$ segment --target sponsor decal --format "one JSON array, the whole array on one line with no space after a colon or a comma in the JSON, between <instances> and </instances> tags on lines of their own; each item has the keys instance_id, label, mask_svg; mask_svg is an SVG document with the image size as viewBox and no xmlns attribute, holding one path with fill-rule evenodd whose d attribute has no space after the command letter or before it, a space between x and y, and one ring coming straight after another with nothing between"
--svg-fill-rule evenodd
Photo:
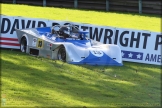
<instances>
[{"instance_id":1,"label":"sponsor decal","mask_svg":"<svg viewBox=\"0 0 162 108\"><path fill-rule=\"evenodd\" d=\"M90 51L94 56L101 57L103 56L103 52L99 50L90 50Z\"/></svg>"},{"instance_id":2,"label":"sponsor decal","mask_svg":"<svg viewBox=\"0 0 162 108\"><path fill-rule=\"evenodd\" d=\"M43 40L38 38L37 44L37 48L43 48L44 42Z\"/></svg>"},{"instance_id":3,"label":"sponsor decal","mask_svg":"<svg viewBox=\"0 0 162 108\"><path fill-rule=\"evenodd\" d=\"M36 47L37 43L37 38L33 38L32 46L35 47Z\"/></svg>"}]
</instances>

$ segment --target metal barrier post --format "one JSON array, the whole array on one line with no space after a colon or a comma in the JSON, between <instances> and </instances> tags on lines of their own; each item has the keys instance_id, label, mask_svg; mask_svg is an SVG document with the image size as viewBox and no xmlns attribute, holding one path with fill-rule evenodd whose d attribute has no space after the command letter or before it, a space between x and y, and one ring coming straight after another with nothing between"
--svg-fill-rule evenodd
<instances>
[{"instance_id":1,"label":"metal barrier post","mask_svg":"<svg viewBox=\"0 0 162 108\"><path fill-rule=\"evenodd\" d=\"M77 8L78 6L78 0L74 0L74 8Z\"/></svg>"},{"instance_id":2,"label":"metal barrier post","mask_svg":"<svg viewBox=\"0 0 162 108\"><path fill-rule=\"evenodd\" d=\"M13 0L13 4L16 4L16 0Z\"/></svg>"},{"instance_id":3,"label":"metal barrier post","mask_svg":"<svg viewBox=\"0 0 162 108\"><path fill-rule=\"evenodd\" d=\"M109 11L109 0L106 0L106 11Z\"/></svg>"},{"instance_id":4,"label":"metal barrier post","mask_svg":"<svg viewBox=\"0 0 162 108\"><path fill-rule=\"evenodd\" d=\"M43 0L43 5L45 8L46 4L46 0Z\"/></svg>"},{"instance_id":5,"label":"metal barrier post","mask_svg":"<svg viewBox=\"0 0 162 108\"><path fill-rule=\"evenodd\" d=\"M142 0L139 0L139 14L142 14Z\"/></svg>"}]
</instances>

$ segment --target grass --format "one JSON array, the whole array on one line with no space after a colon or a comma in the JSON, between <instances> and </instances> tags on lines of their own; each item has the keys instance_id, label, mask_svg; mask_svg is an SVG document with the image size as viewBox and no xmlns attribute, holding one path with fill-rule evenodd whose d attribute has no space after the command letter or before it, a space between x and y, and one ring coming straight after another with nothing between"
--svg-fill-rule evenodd
<instances>
[{"instance_id":1,"label":"grass","mask_svg":"<svg viewBox=\"0 0 162 108\"><path fill-rule=\"evenodd\" d=\"M51 107L49 106L56 107L122 107L124 108L129 106L134 107L138 106L153 107L161 107L161 70L160 66L126 62L124 62L124 66L120 67L106 66L97 66L97 67L85 65L72 65L39 57L30 56L26 54L20 52L8 50L1 49L1 98L6 100L6 107ZM160 32L161 30L160 26L161 22L161 17L157 16L132 14L105 12L98 11L78 10L60 8L38 7L24 5L6 4L1 4L1 14L13 16L19 16L35 18L39 18L55 20L67 20L75 22L87 23L94 24L118 27L138 29L154 31Z\"/></svg>"},{"instance_id":2,"label":"grass","mask_svg":"<svg viewBox=\"0 0 162 108\"><path fill-rule=\"evenodd\" d=\"M100 25L117 27L124 28L129 28L133 29L146 30L158 32L162 32L161 29L161 16L146 15L132 14L110 12L96 11L83 10L71 9L60 8L52 7L54 8L48 7L42 7L36 6L38 7L32 6L23 5L9 4L0 4L2 9L1 14L13 16L20 16L34 18L40 18L54 20L66 20L75 22L86 23L95 24Z\"/></svg>"},{"instance_id":3,"label":"grass","mask_svg":"<svg viewBox=\"0 0 162 108\"><path fill-rule=\"evenodd\" d=\"M161 75L160 70L160 66L124 62L124 66L120 67L106 66L101 66L77 65L72 65L65 63L44 58L31 56L17 51L7 50L1 49L1 92L2 96L5 95L6 101L6 107L52 107L85 107L122 107L135 106L156 107L160 106L161 100L160 81Z\"/></svg>"}]
</instances>

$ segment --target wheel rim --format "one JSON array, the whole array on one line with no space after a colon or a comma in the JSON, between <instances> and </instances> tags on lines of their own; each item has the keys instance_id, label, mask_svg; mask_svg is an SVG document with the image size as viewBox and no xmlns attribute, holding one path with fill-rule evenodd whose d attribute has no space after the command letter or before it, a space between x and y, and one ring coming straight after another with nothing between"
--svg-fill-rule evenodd
<instances>
[{"instance_id":1,"label":"wheel rim","mask_svg":"<svg viewBox=\"0 0 162 108\"><path fill-rule=\"evenodd\" d=\"M58 55L58 59L62 61L66 61L66 53L65 48L60 48Z\"/></svg>"},{"instance_id":2,"label":"wheel rim","mask_svg":"<svg viewBox=\"0 0 162 108\"><path fill-rule=\"evenodd\" d=\"M26 52L26 49L27 43L25 39L23 39L20 46L21 47L20 51L21 49L21 52Z\"/></svg>"},{"instance_id":3,"label":"wheel rim","mask_svg":"<svg viewBox=\"0 0 162 108\"><path fill-rule=\"evenodd\" d=\"M21 52L25 52L24 46L25 45L21 44Z\"/></svg>"}]
</instances>

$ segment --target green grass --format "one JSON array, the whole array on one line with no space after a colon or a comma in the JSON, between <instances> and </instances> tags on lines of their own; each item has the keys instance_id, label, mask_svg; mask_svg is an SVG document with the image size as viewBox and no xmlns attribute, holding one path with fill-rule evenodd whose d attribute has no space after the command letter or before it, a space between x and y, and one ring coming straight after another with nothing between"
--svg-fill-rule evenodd
<instances>
[{"instance_id":1,"label":"green grass","mask_svg":"<svg viewBox=\"0 0 162 108\"><path fill-rule=\"evenodd\" d=\"M161 32L161 16L146 15L132 14L110 12L96 11L83 10L58 8L44 7L39 7L23 5L4 4L0 4L2 9L1 14L13 16L20 16L34 18L39 18L55 20L66 20L75 22L86 23L95 24L100 25L117 27L126 28L137 29L142 30L146 30L158 32Z\"/></svg>"},{"instance_id":2,"label":"green grass","mask_svg":"<svg viewBox=\"0 0 162 108\"><path fill-rule=\"evenodd\" d=\"M161 95L160 84L161 86L160 77L160 66L124 62L124 66L120 67L106 66L100 66L78 65L71 65L60 61L56 61L44 58L31 56L17 51L5 50L1 50L1 89L2 99L5 94L6 102L6 107L43 107L47 107L51 106L56 107L84 107L82 106L90 107L120 107L135 106L156 107L160 106L161 100Z\"/></svg>"}]
</instances>

